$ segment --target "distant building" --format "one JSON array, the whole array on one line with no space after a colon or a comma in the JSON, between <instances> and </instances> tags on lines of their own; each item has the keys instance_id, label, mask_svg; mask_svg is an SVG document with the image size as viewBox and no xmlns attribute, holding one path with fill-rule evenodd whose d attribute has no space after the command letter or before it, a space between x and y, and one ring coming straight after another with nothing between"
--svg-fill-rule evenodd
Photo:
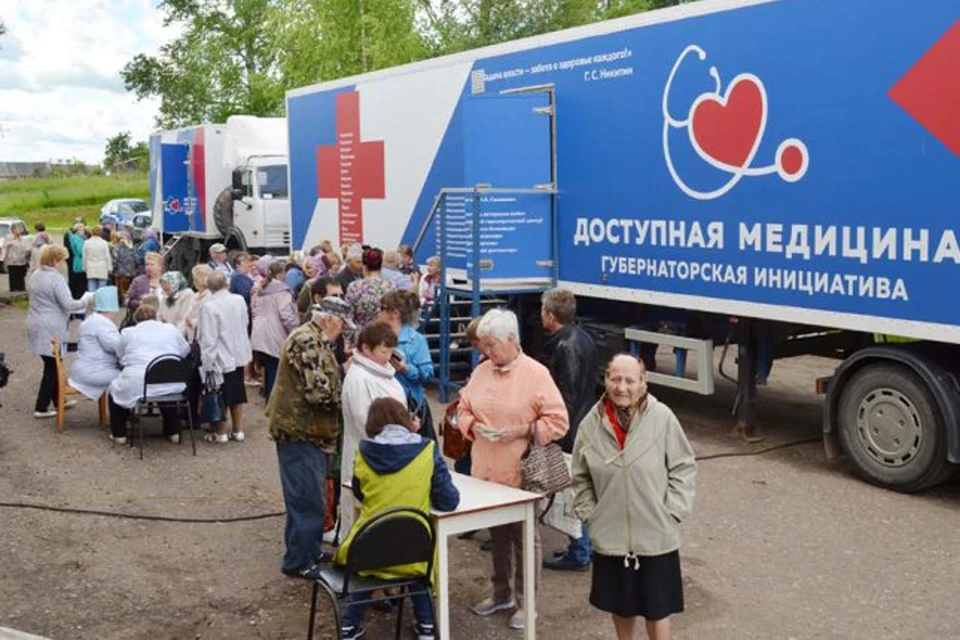
<instances>
[{"instance_id":1,"label":"distant building","mask_svg":"<svg viewBox=\"0 0 960 640\"><path fill-rule=\"evenodd\" d=\"M49 176L54 169L59 167L64 168L70 165L57 163L43 162L6 162L0 161L0 181L22 178ZM89 165L84 165L83 169L78 173L83 173L91 171L94 167Z\"/></svg>"},{"instance_id":2,"label":"distant building","mask_svg":"<svg viewBox=\"0 0 960 640\"><path fill-rule=\"evenodd\" d=\"M47 162L4 162L0 161L0 180L7 180L15 178L19 178L48 175L50 173L52 165Z\"/></svg>"}]
</instances>

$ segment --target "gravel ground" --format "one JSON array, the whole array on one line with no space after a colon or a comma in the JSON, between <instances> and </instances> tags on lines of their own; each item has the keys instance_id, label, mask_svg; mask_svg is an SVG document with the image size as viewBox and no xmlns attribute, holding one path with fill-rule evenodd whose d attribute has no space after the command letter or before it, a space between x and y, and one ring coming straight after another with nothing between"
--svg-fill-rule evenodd
<instances>
[{"instance_id":1,"label":"gravel ground","mask_svg":"<svg viewBox=\"0 0 960 640\"><path fill-rule=\"evenodd\" d=\"M919 496L904 496L872 487L855 479L842 461L827 461L819 444L807 444L757 456L704 461L700 467L695 515L683 526L686 612L674 619L677 638L960 638L960 612L955 606L960 560L960 485L953 484ZM0 508L0 625L59 639L144 638L303 638L306 633L309 586L279 574L283 518L219 525L150 522ZM189 442L177 447L156 436L148 438L142 463L133 449L112 445L98 429L95 404L86 402L69 413L65 433L58 437L53 421L35 421L32 411L40 370L39 360L25 353L25 310L0 308L0 346L17 372L8 387L0 392L0 501L28 501L61 506L190 517L240 516L283 510L273 446L267 437L261 401L248 405L248 442L223 446L199 444L197 458L190 455ZM811 393L814 378L830 370L829 360L799 358L776 365L769 386L762 388L759 411L768 434L767 442L753 448L727 437L734 387L722 380L714 397L704 398L661 390L658 395L676 410L699 454L750 450L818 435L821 401ZM589 574L544 573L537 630L543 638L611 638L612 624L588 605ZM468 605L488 595L489 558L475 541L454 540L450 549L455 569L451 579L454 638L521 638L505 627L507 613L482 620L469 613ZM391 619L372 612L368 617L369 638L391 638ZM324 604L319 637L331 637L331 620ZM545 533L545 551L561 546L559 535Z\"/></svg>"}]
</instances>

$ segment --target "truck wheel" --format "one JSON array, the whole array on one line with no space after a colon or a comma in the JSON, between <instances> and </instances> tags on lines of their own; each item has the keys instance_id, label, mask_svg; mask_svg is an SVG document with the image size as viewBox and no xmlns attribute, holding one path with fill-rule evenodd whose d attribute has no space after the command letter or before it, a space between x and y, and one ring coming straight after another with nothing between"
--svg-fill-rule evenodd
<instances>
[{"instance_id":1,"label":"truck wheel","mask_svg":"<svg viewBox=\"0 0 960 640\"><path fill-rule=\"evenodd\" d=\"M234 228L234 213L233 208L234 204L232 188L229 186L223 189L217 197L214 206L214 219L217 230L222 236L226 237Z\"/></svg>"},{"instance_id":2,"label":"truck wheel","mask_svg":"<svg viewBox=\"0 0 960 640\"><path fill-rule=\"evenodd\" d=\"M947 461L945 429L933 396L921 379L907 368L889 363L868 366L856 373L842 391L838 406L839 437L859 476L871 483L902 492L920 491L946 480L956 471L956 467Z\"/></svg>"},{"instance_id":3,"label":"truck wheel","mask_svg":"<svg viewBox=\"0 0 960 640\"><path fill-rule=\"evenodd\" d=\"M192 239L184 238L174 246L167 257L167 268L170 270L179 271L190 281L192 268L199 263L202 257L198 248Z\"/></svg>"}]
</instances>

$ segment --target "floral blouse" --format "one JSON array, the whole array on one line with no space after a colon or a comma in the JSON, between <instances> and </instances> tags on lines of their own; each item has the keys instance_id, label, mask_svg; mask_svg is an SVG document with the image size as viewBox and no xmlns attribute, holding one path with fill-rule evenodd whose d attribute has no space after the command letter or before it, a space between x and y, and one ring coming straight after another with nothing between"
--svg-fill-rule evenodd
<instances>
[{"instance_id":1,"label":"floral blouse","mask_svg":"<svg viewBox=\"0 0 960 640\"><path fill-rule=\"evenodd\" d=\"M360 279L350 284L345 295L345 300L353 306L354 321L360 331L367 324L378 317L382 297L387 293L396 289L395 285L391 281L381 277Z\"/></svg>"}]
</instances>

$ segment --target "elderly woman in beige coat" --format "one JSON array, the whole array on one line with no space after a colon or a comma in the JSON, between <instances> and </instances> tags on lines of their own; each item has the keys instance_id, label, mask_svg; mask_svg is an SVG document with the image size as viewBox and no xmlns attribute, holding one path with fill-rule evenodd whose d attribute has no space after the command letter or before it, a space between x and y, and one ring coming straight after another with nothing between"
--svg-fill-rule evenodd
<instances>
[{"instance_id":1,"label":"elderly woman in beige coat","mask_svg":"<svg viewBox=\"0 0 960 640\"><path fill-rule=\"evenodd\" d=\"M580 424L573 452L573 484L576 515L587 525L595 551L590 602L598 609L612 614L618 640L634 639L637 617L643 617L650 640L668 640L670 633L670 615L684 610L679 552L679 524L692 512L696 467L693 451L674 413L647 391L647 375L641 360L623 353L610 360L605 377L605 393Z\"/></svg>"},{"instance_id":2,"label":"elderly woman in beige coat","mask_svg":"<svg viewBox=\"0 0 960 640\"><path fill-rule=\"evenodd\" d=\"M188 285L186 280L179 271L167 271L160 278L160 287L164 296L159 302L157 317L159 321L174 325L183 337L188 340L193 336L187 321L192 313L195 302L195 293Z\"/></svg>"}]
</instances>

